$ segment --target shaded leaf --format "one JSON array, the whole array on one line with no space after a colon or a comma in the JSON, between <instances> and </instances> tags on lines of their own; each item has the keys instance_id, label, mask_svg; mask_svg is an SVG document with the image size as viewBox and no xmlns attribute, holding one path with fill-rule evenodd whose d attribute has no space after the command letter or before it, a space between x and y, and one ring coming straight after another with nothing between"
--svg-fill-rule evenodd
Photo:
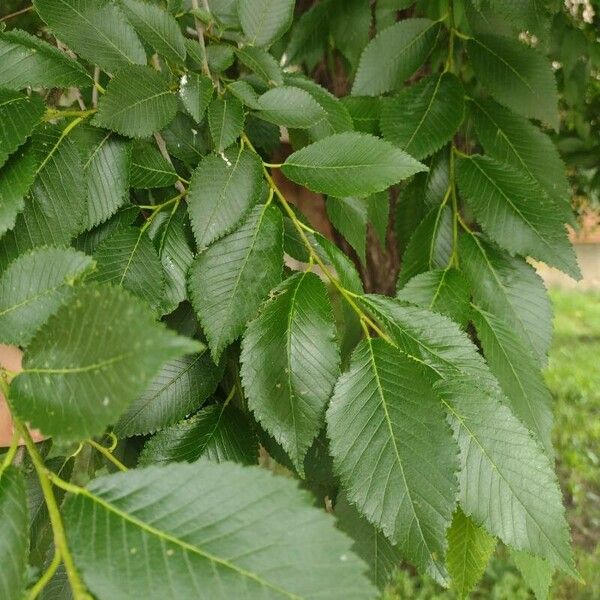
<instances>
[{"instance_id":1,"label":"shaded leaf","mask_svg":"<svg viewBox=\"0 0 600 600\"><path fill-rule=\"evenodd\" d=\"M280 67L274 57L269 53L261 48L254 46L246 46L236 50L236 54L239 60L247 67L263 79L266 84L270 86L277 85L283 85L283 75Z\"/></svg>"},{"instance_id":2,"label":"shaded leaf","mask_svg":"<svg viewBox=\"0 0 600 600\"><path fill-rule=\"evenodd\" d=\"M165 464L176 462L194 462L202 457L217 463L228 461L249 465L258 463L258 439L252 430L252 424L240 410L230 405L211 404L191 417L159 432L146 443L140 457L140 465Z\"/></svg>"},{"instance_id":3,"label":"shaded leaf","mask_svg":"<svg viewBox=\"0 0 600 600\"><path fill-rule=\"evenodd\" d=\"M208 121L211 135L216 151L221 152L232 144L242 134L244 123L244 113L242 104L235 96L228 96L224 97L217 97L213 99L208 108Z\"/></svg>"},{"instance_id":4,"label":"shaded leaf","mask_svg":"<svg viewBox=\"0 0 600 600\"><path fill-rule=\"evenodd\" d=\"M243 30L250 43L257 46L267 46L281 37L290 26L292 22L295 0L245 0L238 3L238 15Z\"/></svg>"},{"instance_id":5,"label":"shaded leaf","mask_svg":"<svg viewBox=\"0 0 600 600\"><path fill-rule=\"evenodd\" d=\"M207 76L191 72L187 72L181 79L179 93L185 108L197 123L201 123L213 96L214 88L212 80Z\"/></svg>"},{"instance_id":6,"label":"shaded leaf","mask_svg":"<svg viewBox=\"0 0 600 600\"><path fill-rule=\"evenodd\" d=\"M303 476L305 455L323 424L325 407L337 378L339 366L339 352L336 344L333 317L325 286L318 276L305 271L290 278L277 289L273 298L263 306L258 317L248 325L243 337L241 359L241 376L249 407L263 427L287 453L298 472Z\"/></svg>"},{"instance_id":7,"label":"shaded leaf","mask_svg":"<svg viewBox=\"0 0 600 600\"><path fill-rule=\"evenodd\" d=\"M132 150L131 163L130 184L132 188L144 189L166 187L173 185L179 179L174 168L161 154L157 147L153 144L145 142L135 142Z\"/></svg>"},{"instance_id":8,"label":"shaded leaf","mask_svg":"<svg viewBox=\"0 0 600 600\"><path fill-rule=\"evenodd\" d=\"M326 113L319 103L307 92L299 88L290 86L280 86L267 91L258 98L258 117L278 125L293 128L303 129L311 127L326 119Z\"/></svg>"}]
</instances>

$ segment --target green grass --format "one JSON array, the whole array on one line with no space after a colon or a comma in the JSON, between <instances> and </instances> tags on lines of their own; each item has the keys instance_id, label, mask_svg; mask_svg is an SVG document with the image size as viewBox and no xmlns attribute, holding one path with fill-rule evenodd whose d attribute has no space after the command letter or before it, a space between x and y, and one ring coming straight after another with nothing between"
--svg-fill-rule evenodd
<instances>
[{"instance_id":1,"label":"green grass","mask_svg":"<svg viewBox=\"0 0 600 600\"><path fill-rule=\"evenodd\" d=\"M551 291L551 295L555 311L555 334L545 377L554 397L555 426L553 434L557 457L557 468L567 508L567 515L572 531L577 567L587 584L583 585L559 573L555 578L551 596L555 600L596 600L600 598L600 292ZM529 600L534 598L504 548L499 548L489 565L482 581L472 598L479 600ZM430 580L418 576L414 571L408 569L397 572L384 596L385 600L453 600L456 596L450 591L444 590Z\"/></svg>"}]
</instances>

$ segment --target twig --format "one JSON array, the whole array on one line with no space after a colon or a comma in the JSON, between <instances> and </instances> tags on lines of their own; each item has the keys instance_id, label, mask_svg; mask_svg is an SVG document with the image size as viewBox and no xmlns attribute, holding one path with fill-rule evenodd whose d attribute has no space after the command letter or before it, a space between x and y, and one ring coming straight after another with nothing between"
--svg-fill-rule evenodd
<instances>
[{"instance_id":1,"label":"twig","mask_svg":"<svg viewBox=\"0 0 600 600\"><path fill-rule=\"evenodd\" d=\"M174 167L172 160L167 149L165 140L159 132L154 133L154 137L158 147L161 154L170 165ZM185 187L181 181L177 181L174 185L178 191L183 194L187 193Z\"/></svg>"},{"instance_id":2,"label":"twig","mask_svg":"<svg viewBox=\"0 0 600 600\"><path fill-rule=\"evenodd\" d=\"M127 471L128 469L121 461L116 458L108 448L106 448L92 439L88 439L87 443L99 452L117 468L121 471Z\"/></svg>"},{"instance_id":3,"label":"twig","mask_svg":"<svg viewBox=\"0 0 600 600\"><path fill-rule=\"evenodd\" d=\"M61 562L61 556L60 551L56 549L52 560L50 564L39 579L27 593L24 600L35 600L52 578Z\"/></svg>"},{"instance_id":4,"label":"twig","mask_svg":"<svg viewBox=\"0 0 600 600\"><path fill-rule=\"evenodd\" d=\"M28 12L34 9L33 5L27 7L19 10L0 18L0 22L8 21L9 20L13 18Z\"/></svg>"}]
</instances>

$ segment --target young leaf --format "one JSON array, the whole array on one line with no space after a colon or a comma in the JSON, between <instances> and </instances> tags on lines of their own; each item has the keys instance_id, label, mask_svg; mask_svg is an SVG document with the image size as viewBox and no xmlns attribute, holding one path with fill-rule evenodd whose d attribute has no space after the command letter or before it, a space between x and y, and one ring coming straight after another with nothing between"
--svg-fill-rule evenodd
<instances>
[{"instance_id":1,"label":"young leaf","mask_svg":"<svg viewBox=\"0 0 600 600\"><path fill-rule=\"evenodd\" d=\"M470 289L469 284L463 273L454 268L447 268L428 271L417 275L408 281L405 286L397 291L397 298L402 300L444 315L454 320L464 329L470 317Z\"/></svg>"},{"instance_id":2,"label":"young leaf","mask_svg":"<svg viewBox=\"0 0 600 600\"><path fill-rule=\"evenodd\" d=\"M222 369L213 363L206 348L199 353L171 360L165 363L144 392L131 404L115 426L115 432L119 437L148 434L172 425L197 409L206 401L215 390L222 375Z\"/></svg>"},{"instance_id":3,"label":"young leaf","mask_svg":"<svg viewBox=\"0 0 600 600\"><path fill-rule=\"evenodd\" d=\"M129 177L131 154L131 148L127 141L110 132L89 128L88 133L89 137L86 141L84 169L87 186L87 212L86 229L91 229L109 219L129 198Z\"/></svg>"},{"instance_id":4,"label":"young leaf","mask_svg":"<svg viewBox=\"0 0 600 600\"><path fill-rule=\"evenodd\" d=\"M466 599L482 577L486 567L496 547L496 539L489 534L486 530L479 526L458 507L453 517L452 524L447 533L448 542L447 561L447 568L452 581L452 586L460 600Z\"/></svg>"},{"instance_id":5,"label":"young leaf","mask_svg":"<svg viewBox=\"0 0 600 600\"><path fill-rule=\"evenodd\" d=\"M560 490L548 458L541 448L531 437L530 433L500 401L477 386L456 380L437 384L460 450L460 500L463 511L508 545L544 557L570 575L577 577L570 546L568 526L565 519Z\"/></svg>"},{"instance_id":6,"label":"young leaf","mask_svg":"<svg viewBox=\"0 0 600 600\"><path fill-rule=\"evenodd\" d=\"M177 173L174 168L161 154L157 147L153 144L146 142L134 142L133 149L131 155L131 163L130 184L132 188L144 189L168 187L174 184L178 179Z\"/></svg>"},{"instance_id":7,"label":"young leaf","mask_svg":"<svg viewBox=\"0 0 600 600\"><path fill-rule=\"evenodd\" d=\"M21 255L4 270L0 276L0 343L26 346L37 330L64 302L70 298L74 290L73 285L77 280L91 271L94 265L92 259L82 253L70 248L38 248L27 254Z\"/></svg>"},{"instance_id":8,"label":"young leaf","mask_svg":"<svg viewBox=\"0 0 600 600\"><path fill-rule=\"evenodd\" d=\"M5 600L22 600L25 591L27 563L29 547L29 518L27 502L27 491L24 478L21 472L13 466L9 466L0 470L0 525L2 532L0 539L0 562L3 566L0 570L0 596Z\"/></svg>"},{"instance_id":9,"label":"young leaf","mask_svg":"<svg viewBox=\"0 0 600 600\"><path fill-rule=\"evenodd\" d=\"M8 230L14 227L18 215L23 209L25 205L25 196L29 190L35 178L39 160L37 153L33 151L31 142L14 153L0 170L0 238Z\"/></svg>"},{"instance_id":10,"label":"young leaf","mask_svg":"<svg viewBox=\"0 0 600 600\"><path fill-rule=\"evenodd\" d=\"M46 433L66 441L75 441L102 434L107 425L115 422L126 407L141 393L163 364L170 360L200 350L200 344L190 339L180 337L155 322L154 316L144 303L121 289L108 286L91 285L81 287L73 293L70 301L59 309L38 331L29 346L24 361L24 371L11 382L9 399L14 415Z\"/></svg>"},{"instance_id":11,"label":"young leaf","mask_svg":"<svg viewBox=\"0 0 600 600\"><path fill-rule=\"evenodd\" d=\"M97 265L97 269L93 276L94 280L101 283L106 283L125 288L147 302L150 306L157 308L162 302L165 284L163 271L157 252L144 228L124 227L115 231L105 238L98 246L94 254Z\"/></svg>"},{"instance_id":12,"label":"young leaf","mask_svg":"<svg viewBox=\"0 0 600 600\"><path fill-rule=\"evenodd\" d=\"M175 116L177 108L177 99L174 93L170 88L168 80L161 74L150 67L140 66L130 66L120 69L108 85L106 92L100 99L98 106L98 111L94 118L94 124L110 129L127 136L138 138L146 137L168 125Z\"/></svg>"},{"instance_id":13,"label":"young leaf","mask_svg":"<svg viewBox=\"0 0 600 600\"><path fill-rule=\"evenodd\" d=\"M426 19L406 19L391 26L380 33L370 41L361 56L352 90L352 95L357 96L363 95L374 96L398 89L424 62L435 45L440 27L439 23Z\"/></svg>"},{"instance_id":14,"label":"young leaf","mask_svg":"<svg viewBox=\"0 0 600 600\"><path fill-rule=\"evenodd\" d=\"M402 555L398 548L387 539L383 533L361 516L355 507L349 503L345 496L339 495L335 504L335 515L337 519L337 526L355 541L351 549L370 566L369 575L378 588L383 590L394 572L402 564Z\"/></svg>"},{"instance_id":15,"label":"young leaf","mask_svg":"<svg viewBox=\"0 0 600 600\"><path fill-rule=\"evenodd\" d=\"M99 478L91 482L86 490L68 498L65 508L68 541L90 592L101 599L141 597L174 600L202 595L215 600L248 597L275 598L309 598L322 595L333 600L355 600L372 597L375 591L362 573L366 566L350 552L350 539L333 528L333 521L312 506L307 492L299 491L294 483L282 477L275 477L261 468L199 461L194 463L145 468ZM118 538L119 544L110 543Z\"/></svg>"},{"instance_id":16,"label":"young leaf","mask_svg":"<svg viewBox=\"0 0 600 600\"><path fill-rule=\"evenodd\" d=\"M214 90L214 86L212 80L207 76L191 72L183 75L180 82L180 97L187 111L194 119L197 123L201 123L212 98Z\"/></svg>"},{"instance_id":17,"label":"young leaf","mask_svg":"<svg viewBox=\"0 0 600 600\"><path fill-rule=\"evenodd\" d=\"M33 0L37 12L59 39L70 46L72 50L93 64L97 64L103 69L110 72L131 64L146 65L146 55L143 47L131 25L127 22L118 6L108 0Z\"/></svg>"},{"instance_id":18,"label":"young leaf","mask_svg":"<svg viewBox=\"0 0 600 600\"><path fill-rule=\"evenodd\" d=\"M492 372L498 380L516 417L520 419L534 434L536 438L543 446L549 457L553 456L551 433L553 421L552 414L552 398L533 355L522 343L505 321L474 305L472 318L488 364Z\"/></svg>"},{"instance_id":19,"label":"young leaf","mask_svg":"<svg viewBox=\"0 0 600 600\"><path fill-rule=\"evenodd\" d=\"M241 376L249 407L263 427L287 453L298 472L303 476L305 455L322 426L326 404L332 392L339 371L339 353L335 339L335 328L326 288L317 275L304 271L285 281L276 291L275 296L262 309L260 315L248 325L242 341Z\"/></svg>"},{"instance_id":20,"label":"young leaf","mask_svg":"<svg viewBox=\"0 0 600 600\"><path fill-rule=\"evenodd\" d=\"M29 96L9 90L0 88L0 130L2 134L0 138L0 168L4 165L9 155L25 142L45 111L45 105L40 96L34 94Z\"/></svg>"},{"instance_id":21,"label":"young leaf","mask_svg":"<svg viewBox=\"0 0 600 600\"><path fill-rule=\"evenodd\" d=\"M552 307L542 280L532 267L520 258L513 258L502 252L495 246L476 235L464 235L459 238L459 254L462 258L461 266L470 283L474 300L480 307L502 319L528 349L532 350L540 366L547 364L547 354L550 347L552 332Z\"/></svg>"},{"instance_id":22,"label":"young leaf","mask_svg":"<svg viewBox=\"0 0 600 600\"><path fill-rule=\"evenodd\" d=\"M338 379L327 415L328 431L336 475L340 478L349 499L370 522L379 527L404 555L420 569L428 572L439 581L444 581L445 533L450 524L455 503L456 487L455 472L457 468L456 449L438 400L433 391L431 378L422 366L382 340L367 338L354 350L349 369Z\"/></svg>"},{"instance_id":23,"label":"young leaf","mask_svg":"<svg viewBox=\"0 0 600 600\"><path fill-rule=\"evenodd\" d=\"M185 208L176 204L171 211L164 211L155 218L149 229L149 235L153 242L163 268L165 283L165 291L162 307L163 313L169 313L176 309L179 304L187 299L187 275L194 256L189 244L187 232L188 226L187 217Z\"/></svg>"},{"instance_id":24,"label":"young leaf","mask_svg":"<svg viewBox=\"0 0 600 600\"><path fill-rule=\"evenodd\" d=\"M414 174L427 168L401 150L382 140L371 135L353 132L347 132L334 135L314 143L290 155L282 166L283 173L290 179L314 191L338 197L349 196L365 196L385 189Z\"/></svg>"},{"instance_id":25,"label":"young leaf","mask_svg":"<svg viewBox=\"0 0 600 600\"><path fill-rule=\"evenodd\" d=\"M532 257L557 267L577 279L581 276L573 248L569 242L561 213L555 209L553 201L547 197L536 182L514 168L482 155L474 155L459 158L457 162L457 174L460 191L487 234L499 244L510 252Z\"/></svg>"},{"instance_id":26,"label":"young leaf","mask_svg":"<svg viewBox=\"0 0 600 600\"><path fill-rule=\"evenodd\" d=\"M173 16L166 11L157 6L142 0L121 0L121 5L128 19L143 40L149 43L156 51L167 59L177 64L184 65L186 56L185 41L179 25Z\"/></svg>"},{"instance_id":27,"label":"young leaf","mask_svg":"<svg viewBox=\"0 0 600 600\"><path fill-rule=\"evenodd\" d=\"M427 77L402 91L398 96L382 101L381 130L384 138L398 146L416 158L421 159L430 155L451 139L462 122L464 109L464 91L458 78L450 73Z\"/></svg>"},{"instance_id":28,"label":"young leaf","mask_svg":"<svg viewBox=\"0 0 600 600\"><path fill-rule=\"evenodd\" d=\"M188 284L192 303L207 337L213 358L217 362L223 350L241 334L247 322L254 317L260 305L272 288L280 282L283 264L283 228L281 214L274 206L259 205L253 208L246 219L239 228L198 255L191 269Z\"/></svg>"},{"instance_id":29,"label":"young leaf","mask_svg":"<svg viewBox=\"0 0 600 600\"><path fill-rule=\"evenodd\" d=\"M562 208L571 216L570 196L571 192L569 183L566 176L566 168L552 140L525 118L512 112L491 100L470 99L475 126L479 140L488 155L522 170L539 184L550 197L555 200L557 207Z\"/></svg>"},{"instance_id":30,"label":"young leaf","mask_svg":"<svg viewBox=\"0 0 600 600\"><path fill-rule=\"evenodd\" d=\"M252 429L252 424L246 415L232 405L213 404L201 410L191 417L159 432L146 443L140 457L140 465L165 464L176 462L194 462L201 457L219 463L226 461L236 462L247 465L256 464L258 459L258 440Z\"/></svg>"},{"instance_id":31,"label":"young leaf","mask_svg":"<svg viewBox=\"0 0 600 600\"><path fill-rule=\"evenodd\" d=\"M514 562L527 584L534 593L536 600L547 600L549 596L549 592L555 568L546 560L523 551L511 550L511 556Z\"/></svg>"},{"instance_id":32,"label":"young leaf","mask_svg":"<svg viewBox=\"0 0 600 600\"><path fill-rule=\"evenodd\" d=\"M481 35L467 42L467 51L476 76L490 93L500 102L523 116L536 118L558 130L559 121L558 106L558 97L555 79L549 62L539 51L507 37L488 35Z\"/></svg>"},{"instance_id":33,"label":"young leaf","mask_svg":"<svg viewBox=\"0 0 600 600\"><path fill-rule=\"evenodd\" d=\"M444 269L448 266L452 253L452 215L449 207L441 205L429 212L414 231L404 253L401 270L398 281L398 287L400 288L416 275L434 269Z\"/></svg>"},{"instance_id":34,"label":"young leaf","mask_svg":"<svg viewBox=\"0 0 600 600\"><path fill-rule=\"evenodd\" d=\"M227 96L223 97L217 97L213 99L208 108L208 122L212 139L217 152L221 152L227 148L241 135L244 125L244 113L242 104L235 96Z\"/></svg>"},{"instance_id":35,"label":"young leaf","mask_svg":"<svg viewBox=\"0 0 600 600\"><path fill-rule=\"evenodd\" d=\"M245 35L250 43L257 46L268 46L281 37L291 25L294 10L295 0L243 0L237 2L239 19Z\"/></svg>"},{"instance_id":36,"label":"young leaf","mask_svg":"<svg viewBox=\"0 0 600 600\"><path fill-rule=\"evenodd\" d=\"M239 60L247 67L261 78L269 86L276 86L283 85L283 75L280 66L272 55L261 48L253 46L245 46L236 50L236 54Z\"/></svg>"},{"instance_id":37,"label":"young leaf","mask_svg":"<svg viewBox=\"0 0 600 600\"><path fill-rule=\"evenodd\" d=\"M192 176L188 197L188 210L198 248L202 249L228 233L237 225L259 198L260 184L262 180L262 165L259 157L253 152L232 147L222 155L209 155L202 160Z\"/></svg>"},{"instance_id":38,"label":"young leaf","mask_svg":"<svg viewBox=\"0 0 600 600\"><path fill-rule=\"evenodd\" d=\"M280 86L267 91L258 98L258 117L278 125L291 128L304 129L317 125L326 118L326 113L319 103L307 92L297 87L285 86Z\"/></svg>"}]
</instances>

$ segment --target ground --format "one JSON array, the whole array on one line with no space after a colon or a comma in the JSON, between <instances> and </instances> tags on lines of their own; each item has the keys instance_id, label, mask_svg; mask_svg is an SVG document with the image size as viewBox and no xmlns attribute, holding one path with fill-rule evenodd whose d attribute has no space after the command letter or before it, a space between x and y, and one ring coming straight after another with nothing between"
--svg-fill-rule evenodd
<instances>
[{"instance_id":1,"label":"ground","mask_svg":"<svg viewBox=\"0 0 600 600\"><path fill-rule=\"evenodd\" d=\"M554 444L557 452L557 468L567 508L567 516L571 526L577 566L587 585L582 585L562 575L556 576L551 596L554 600L597 600L600 596L600 343L600 291L552 290L551 295L555 312L555 333L548 367L544 375L555 400ZM473 598L480 600L528 600L534 598L504 550L500 548L489 565L483 580ZM384 597L387 600L452 600L455 595L407 570L397 572Z\"/></svg>"}]
</instances>

